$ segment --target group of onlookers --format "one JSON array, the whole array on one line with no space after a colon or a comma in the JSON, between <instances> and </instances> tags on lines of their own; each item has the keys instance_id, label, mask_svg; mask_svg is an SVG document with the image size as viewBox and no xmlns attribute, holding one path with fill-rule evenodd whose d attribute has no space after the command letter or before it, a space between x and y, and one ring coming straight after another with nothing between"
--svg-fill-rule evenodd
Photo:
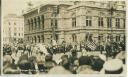
<instances>
[{"instance_id":1,"label":"group of onlookers","mask_svg":"<svg viewBox=\"0 0 128 77\"><path fill-rule=\"evenodd\" d=\"M110 44L112 43L109 43L105 45L107 46L99 46L99 53L100 54L96 55L91 52L95 52L97 51L93 51L87 52L86 47L87 46L81 45L74 45L74 46L70 44L66 45L65 44L53 46L44 45L42 46L41 47L35 44L23 44L11 45L7 45L7 44L3 46L3 67L4 65L3 70L4 74L37 74L39 73L44 74L48 73L49 74L120 74L125 72L125 51L124 44L120 45L116 43ZM103 48L104 47L106 48ZM113 48L115 49L112 49ZM102 49L104 50L101 50ZM60 57L57 57L58 56ZM116 64L117 63L119 64Z\"/></svg>"}]
</instances>

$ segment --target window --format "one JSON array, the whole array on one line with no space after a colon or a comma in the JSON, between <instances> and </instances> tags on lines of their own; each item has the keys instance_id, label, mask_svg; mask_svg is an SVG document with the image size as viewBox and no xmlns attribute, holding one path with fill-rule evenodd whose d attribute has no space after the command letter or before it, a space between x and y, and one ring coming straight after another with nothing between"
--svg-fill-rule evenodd
<instances>
[{"instance_id":1,"label":"window","mask_svg":"<svg viewBox=\"0 0 128 77\"><path fill-rule=\"evenodd\" d=\"M86 26L92 26L92 17L88 16L86 18Z\"/></svg>"},{"instance_id":2,"label":"window","mask_svg":"<svg viewBox=\"0 0 128 77\"><path fill-rule=\"evenodd\" d=\"M36 44L37 41L36 36L34 36L35 42Z\"/></svg>"},{"instance_id":3,"label":"window","mask_svg":"<svg viewBox=\"0 0 128 77\"><path fill-rule=\"evenodd\" d=\"M41 17L42 25L43 30L44 28L44 15L42 15Z\"/></svg>"},{"instance_id":4,"label":"window","mask_svg":"<svg viewBox=\"0 0 128 77\"><path fill-rule=\"evenodd\" d=\"M57 33L56 35L55 33L55 38L56 42L57 42L59 38Z\"/></svg>"},{"instance_id":5,"label":"window","mask_svg":"<svg viewBox=\"0 0 128 77\"><path fill-rule=\"evenodd\" d=\"M29 35L28 37L28 42L29 40Z\"/></svg>"},{"instance_id":6,"label":"window","mask_svg":"<svg viewBox=\"0 0 128 77\"><path fill-rule=\"evenodd\" d=\"M55 29L59 28L58 27L57 19L55 19Z\"/></svg>"},{"instance_id":7,"label":"window","mask_svg":"<svg viewBox=\"0 0 128 77\"><path fill-rule=\"evenodd\" d=\"M53 27L53 19L51 19L51 27Z\"/></svg>"},{"instance_id":8,"label":"window","mask_svg":"<svg viewBox=\"0 0 128 77\"><path fill-rule=\"evenodd\" d=\"M42 15L41 17L42 21L41 19L42 23L42 27L44 30L44 15Z\"/></svg>"},{"instance_id":9,"label":"window","mask_svg":"<svg viewBox=\"0 0 128 77\"><path fill-rule=\"evenodd\" d=\"M34 24L35 24L34 28L35 30L37 25L36 18L34 18L34 19Z\"/></svg>"},{"instance_id":10,"label":"window","mask_svg":"<svg viewBox=\"0 0 128 77\"><path fill-rule=\"evenodd\" d=\"M99 17L98 19L98 23L99 27L102 26L103 28L103 17Z\"/></svg>"},{"instance_id":11,"label":"window","mask_svg":"<svg viewBox=\"0 0 128 77\"><path fill-rule=\"evenodd\" d=\"M31 28L33 31L33 23L34 25L33 19L31 19Z\"/></svg>"},{"instance_id":12,"label":"window","mask_svg":"<svg viewBox=\"0 0 128 77\"><path fill-rule=\"evenodd\" d=\"M28 19L28 22L29 32L31 27L30 25L30 21Z\"/></svg>"},{"instance_id":13,"label":"window","mask_svg":"<svg viewBox=\"0 0 128 77\"><path fill-rule=\"evenodd\" d=\"M73 17L72 20L72 27L76 27L76 17Z\"/></svg>"},{"instance_id":14,"label":"window","mask_svg":"<svg viewBox=\"0 0 128 77\"><path fill-rule=\"evenodd\" d=\"M42 39L43 44L44 42L44 35L42 35L41 37Z\"/></svg>"},{"instance_id":15,"label":"window","mask_svg":"<svg viewBox=\"0 0 128 77\"><path fill-rule=\"evenodd\" d=\"M14 36L18 35L16 34L18 33L14 33Z\"/></svg>"},{"instance_id":16,"label":"window","mask_svg":"<svg viewBox=\"0 0 128 77\"><path fill-rule=\"evenodd\" d=\"M76 34L73 34L72 37L73 42L77 42L77 38Z\"/></svg>"},{"instance_id":17,"label":"window","mask_svg":"<svg viewBox=\"0 0 128 77\"><path fill-rule=\"evenodd\" d=\"M10 21L8 24L11 25Z\"/></svg>"},{"instance_id":18,"label":"window","mask_svg":"<svg viewBox=\"0 0 128 77\"><path fill-rule=\"evenodd\" d=\"M57 29L58 23L57 24L57 19L51 19L51 27L55 27L53 28Z\"/></svg>"},{"instance_id":19,"label":"window","mask_svg":"<svg viewBox=\"0 0 128 77\"><path fill-rule=\"evenodd\" d=\"M53 12L52 16L55 17L56 17L59 12L59 6L55 6L54 8L53 6Z\"/></svg>"},{"instance_id":20,"label":"window","mask_svg":"<svg viewBox=\"0 0 128 77\"><path fill-rule=\"evenodd\" d=\"M103 41L103 35L102 34L98 36L98 40L101 41Z\"/></svg>"},{"instance_id":21,"label":"window","mask_svg":"<svg viewBox=\"0 0 128 77\"><path fill-rule=\"evenodd\" d=\"M110 34L108 34L107 38L109 41L113 39L113 36Z\"/></svg>"},{"instance_id":22,"label":"window","mask_svg":"<svg viewBox=\"0 0 128 77\"><path fill-rule=\"evenodd\" d=\"M39 22L38 24L39 21L37 16L36 18L36 29L40 28L39 27Z\"/></svg>"},{"instance_id":23,"label":"window","mask_svg":"<svg viewBox=\"0 0 128 77\"><path fill-rule=\"evenodd\" d=\"M116 42L119 42L120 40L120 35L117 35L116 38Z\"/></svg>"},{"instance_id":24,"label":"window","mask_svg":"<svg viewBox=\"0 0 128 77\"><path fill-rule=\"evenodd\" d=\"M120 26L120 19L118 18L116 18L116 28L118 28L119 30Z\"/></svg>"},{"instance_id":25,"label":"window","mask_svg":"<svg viewBox=\"0 0 128 77\"><path fill-rule=\"evenodd\" d=\"M19 35L20 37L20 32Z\"/></svg>"},{"instance_id":26,"label":"window","mask_svg":"<svg viewBox=\"0 0 128 77\"><path fill-rule=\"evenodd\" d=\"M109 16L107 19L107 27L110 28L112 27L112 20Z\"/></svg>"},{"instance_id":27,"label":"window","mask_svg":"<svg viewBox=\"0 0 128 77\"><path fill-rule=\"evenodd\" d=\"M87 42L88 41L92 41L92 34L86 34L85 38Z\"/></svg>"},{"instance_id":28,"label":"window","mask_svg":"<svg viewBox=\"0 0 128 77\"><path fill-rule=\"evenodd\" d=\"M123 19L123 25L125 29L125 24L126 26L125 22L125 19Z\"/></svg>"},{"instance_id":29,"label":"window","mask_svg":"<svg viewBox=\"0 0 128 77\"><path fill-rule=\"evenodd\" d=\"M38 41L40 44L40 36L38 36Z\"/></svg>"},{"instance_id":30,"label":"window","mask_svg":"<svg viewBox=\"0 0 128 77\"><path fill-rule=\"evenodd\" d=\"M38 15L38 27L40 30L40 17Z\"/></svg>"},{"instance_id":31,"label":"window","mask_svg":"<svg viewBox=\"0 0 128 77\"><path fill-rule=\"evenodd\" d=\"M90 34L89 37L89 41L92 41L92 34Z\"/></svg>"}]
</instances>

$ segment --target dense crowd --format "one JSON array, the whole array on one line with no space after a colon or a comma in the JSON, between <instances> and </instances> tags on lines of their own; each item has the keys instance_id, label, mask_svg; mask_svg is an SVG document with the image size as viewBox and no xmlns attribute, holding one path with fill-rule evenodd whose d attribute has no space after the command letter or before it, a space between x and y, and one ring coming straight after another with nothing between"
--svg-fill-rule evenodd
<instances>
[{"instance_id":1,"label":"dense crowd","mask_svg":"<svg viewBox=\"0 0 128 77\"><path fill-rule=\"evenodd\" d=\"M66 43L59 45L53 45L35 44L27 44L23 43L21 44L4 44L3 49L3 57L4 61L3 62L3 70L4 74L121 74L125 72L125 44L123 43L108 43L105 45L101 45L97 46L96 50L93 50L92 52L91 48L88 47L83 44L77 45L66 44ZM94 53L99 53L97 54Z\"/></svg>"}]
</instances>

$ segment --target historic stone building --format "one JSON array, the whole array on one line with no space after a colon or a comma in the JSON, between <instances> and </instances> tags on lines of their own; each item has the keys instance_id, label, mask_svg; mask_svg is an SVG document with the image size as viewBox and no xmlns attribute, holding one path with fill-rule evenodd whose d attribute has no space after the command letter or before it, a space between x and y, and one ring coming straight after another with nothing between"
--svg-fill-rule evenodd
<instances>
[{"instance_id":1,"label":"historic stone building","mask_svg":"<svg viewBox=\"0 0 128 77\"><path fill-rule=\"evenodd\" d=\"M2 31L3 29L3 34L2 35L3 39L2 37L3 43L8 43L6 44L11 43L17 43L23 41L24 35L24 20L22 16L18 16L15 14L8 14L8 15L4 17Z\"/></svg>"},{"instance_id":2,"label":"historic stone building","mask_svg":"<svg viewBox=\"0 0 128 77\"><path fill-rule=\"evenodd\" d=\"M70 1L70 3L66 2L60 2L56 4L46 4L41 5L38 7L30 9L26 12L24 13L25 27L25 37L26 41L30 41L32 43L51 43L52 38L53 39L57 41L60 45L62 42L62 41L66 41L68 43L76 42L79 43L83 41L92 41L92 40L96 43L104 43L111 40L118 42L120 41L124 41L125 39L125 24L126 14L125 7L126 9L125 2L123 1L117 1L107 2L109 1L103 2L89 1L83 2L85 1Z\"/></svg>"}]
</instances>

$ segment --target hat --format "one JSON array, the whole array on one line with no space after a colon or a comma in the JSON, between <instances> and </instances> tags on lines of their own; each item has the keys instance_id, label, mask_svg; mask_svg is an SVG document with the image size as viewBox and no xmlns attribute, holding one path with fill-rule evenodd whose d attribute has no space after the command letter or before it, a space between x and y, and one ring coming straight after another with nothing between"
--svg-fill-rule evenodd
<instances>
[{"instance_id":1,"label":"hat","mask_svg":"<svg viewBox=\"0 0 128 77\"><path fill-rule=\"evenodd\" d=\"M102 54L99 54L99 58L104 61L106 61L106 56Z\"/></svg>"},{"instance_id":2,"label":"hat","mask_svg":"<svg viewBox=\"0 0 128 77\"><path fill-rule=\"evenodd\" d=\"M50 54L49 54L45 56L45 59L46 61L54 59L52 58L54 57Z\"/></svg>"},{"instance_id":3,"label":"hat","mask_svg":"<svg viewBox=\"0 0 128 77\"><path fill-rule=\"evenodd\" d=\"M111 59L113 60L109 60L105 62L103 66L104 70L105 73L108 74L118 74L122 73L123 69L123 62L121 60L117 59Z\"/></svg>"},{"instance_id":4,"label":"hat","mask_svg":"<svg viewBox=\"0 0 128 77\"><path fill-rule=\"evenodd\" d=\"M48 74L70 74L72 73L61 66L56 66L54 67L53 68L49 70Z\"/></svg>"}]
</instances>

